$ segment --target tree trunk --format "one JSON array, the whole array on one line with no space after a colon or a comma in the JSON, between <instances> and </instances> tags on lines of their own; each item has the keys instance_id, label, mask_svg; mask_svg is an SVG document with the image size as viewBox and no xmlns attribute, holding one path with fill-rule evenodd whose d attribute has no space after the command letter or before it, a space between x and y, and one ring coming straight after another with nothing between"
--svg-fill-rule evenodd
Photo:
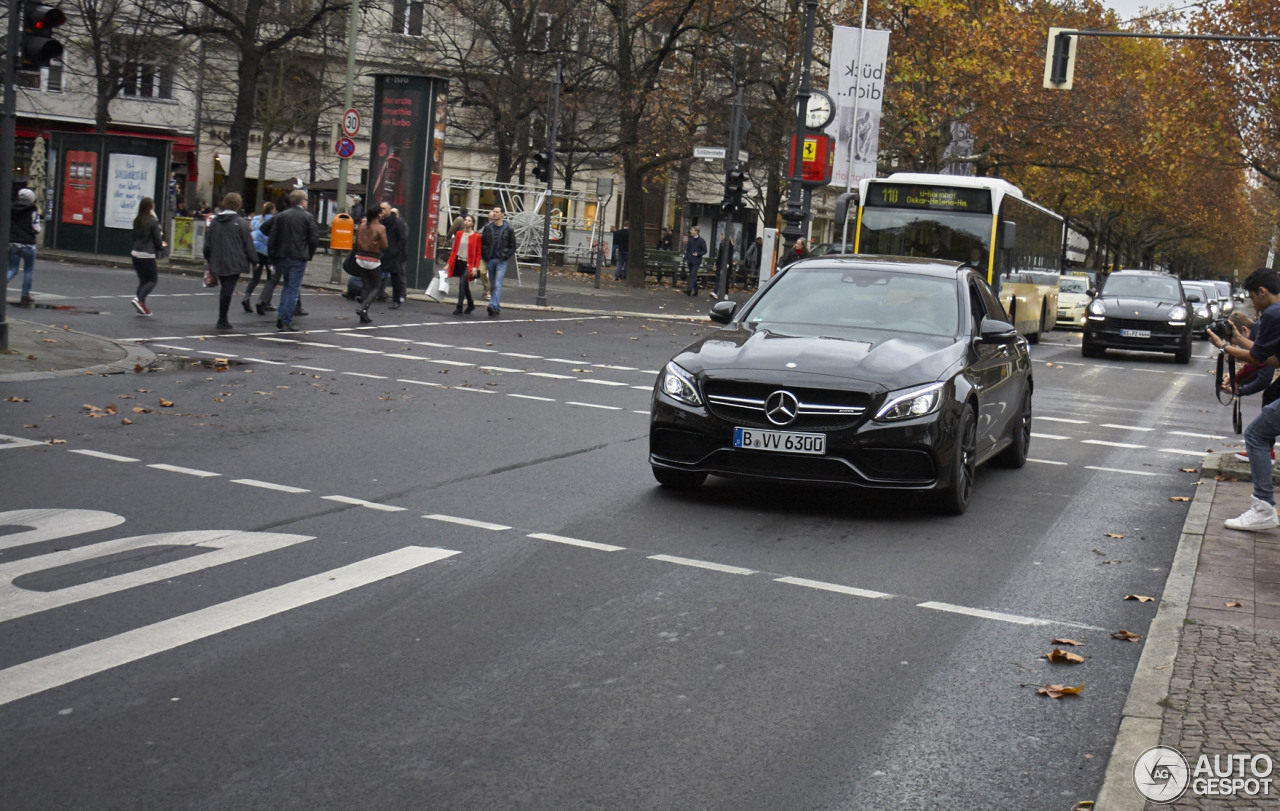
<instances>
[{"instance_id":1,"label":"tree trunk","mask_svg":"<svg viewBox=\"0 0 1280 811\"><path fill-rule=\"evenodd\" d=\"M638 239L633 236L629 243L628 272L625 281L629 287L644 287L646 282L644 268L645 256L647 249L646 241L643 237L645 230L644 184L638 161L631 154L624 154L623 163L624 176L623 211L627 213L630 221L629 234L640 235Z\"/></svg>"},{"instance_id":2,"label":"tree trunk","mask_svg":"<svg viewBox=\"0 0 1280 811\"><path fill-rule=\"evenodd\" d=\"M247 173L247 151L255 114L256 86L261 64L261 55L255 46L244 45L241 50L241 57L238 65L236 106L229 132L230 161L224 191L242 194Z\"/></svg>"}]
</instances>

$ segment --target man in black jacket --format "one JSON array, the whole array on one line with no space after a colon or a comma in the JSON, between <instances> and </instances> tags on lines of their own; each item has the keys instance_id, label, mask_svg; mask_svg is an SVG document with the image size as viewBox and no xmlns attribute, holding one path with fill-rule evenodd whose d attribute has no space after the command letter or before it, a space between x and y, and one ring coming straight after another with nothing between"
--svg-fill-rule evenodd
<instances>
[{"instance_id":1,"label":"man in black jacket","mask_svg":"<svg viewBox=\"0 0 1280 811\"><path fill-rule=\"evenodd\" d=\"M513 227L504 221L504 212L500 207L494 207L490 213L489 219L481 232L481 257L488 266L491 283L491 296L487 309L489 317L497 317L501 310L500 298L508 261L513 259L517 250L517 244Z\"/></svg>"},{"instance_id":2,"label":"man in black jacket","mask_svg":"<svg viewBox=\"0 0 1280 811\"><path fill-rule=\"evenodd\" d=\"M405 299L407 291L405 280L405 264L407 256L408 226L406 221L400 218L398 209L393 208L384 201L381 205L383 214L380 223L385 227L388 246L382 256L384 270L390 274L392 285L392 302L389 309L397 309Z\"/></svg>"},{"instance_id":3,"label":"man in black jacket","mask_svg":"<svg viewBox=\"0 0 1280 811\"><path fill-rule=\"evenodd\" d=\"M268 240L268 255L280 270L284 283L278 312L277 329L284 331L296 331L291 322L294 315L307 262L313 258L318 245L318 225L313 215L306 210L307 194L304 190L293 190L287 198L290 206L273 219Z\"/></svg>"},{"instance_id":4,"label":"man in black jacket","mask_svg":"<svg viewBox=\"0 0 1280 811\"><path fill-rule=\"evenodd\" d=\"M20 263L23 267L23 277L20 303L25 306L34 303L31 294L37 237L41 229L40 217L35 205L35 194L32 190L24 188L19 191L17 197L11 208L11 230L7 281L12 280L18 273Z\"/></svg>"}]
</instances>

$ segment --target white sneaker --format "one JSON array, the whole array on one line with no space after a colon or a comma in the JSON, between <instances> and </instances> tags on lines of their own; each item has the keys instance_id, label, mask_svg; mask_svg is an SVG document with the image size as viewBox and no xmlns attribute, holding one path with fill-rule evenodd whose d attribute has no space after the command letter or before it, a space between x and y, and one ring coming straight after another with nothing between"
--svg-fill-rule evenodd
<instances>
[{"instance_id":1,"label":"white sneaker","mask_svg":"<svg viewBox=\"0 0 1280 811\"><path fill-rule=\"evenodd\" d=\"M1280 526L1280 521L1274 505L1253 497L1251 508L1235 519L1229 519L1224 522L1226 528L1253 532L1271 529Z\"/></svg>"}]
</instances>

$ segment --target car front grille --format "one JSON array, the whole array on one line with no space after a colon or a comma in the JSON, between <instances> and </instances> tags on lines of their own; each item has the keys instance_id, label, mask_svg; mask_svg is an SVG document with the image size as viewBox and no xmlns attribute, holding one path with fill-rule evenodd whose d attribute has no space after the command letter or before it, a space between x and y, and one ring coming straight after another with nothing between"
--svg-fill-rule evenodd
<instances>
[{"instance_id":1,"label":"car front grille","mask_svg":"<svg viewBox=\"0 0 1280 811\"><path fill-rule=\"evenodd\" d=\"M783 387L775 385L721 381L716 381L707 385L707 401L710 411L718 418L746 427L793 430L832 431L853 427L859 423L869 404L870 397L866 393L796 387ZM770 421L765 413L765 402L770 395L779 390L786 390L795 396L798 402L796 419L782 427Z\"/></svg>"}]
</instances>

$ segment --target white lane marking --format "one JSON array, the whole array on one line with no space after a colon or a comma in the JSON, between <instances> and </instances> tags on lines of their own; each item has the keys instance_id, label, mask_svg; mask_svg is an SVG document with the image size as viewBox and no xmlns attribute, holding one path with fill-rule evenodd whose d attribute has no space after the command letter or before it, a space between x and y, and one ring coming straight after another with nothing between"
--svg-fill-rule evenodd
<instances>
[{"instance_id":1,"label":"white lane marking","mask_svg":"<svg viewBox=\"0 0 1280 811\"><path fill-rule=\"evenodd\" d=\"M527 370L495 366L485 365L476 367L481 370L505 373L522 373Z\"/></svg>"},{"instance_id":2,"label":"white lane marking","mask_svg":"<svg viewBox=\"0 0 1280 811\"><path fill-rule=\"evenodd\" d=\"M356 498L339 495L331 495L321 497L324 499L353 505L366 507L371 509L390 512L403 511L407 508L391 505L387 505Z\"/></svg>"},{"instance_id":3,"label":"white lane marking","mask_svg":"<svg viewBox=\"0 0 1280 811\"><path fill-rule=\"evenodd\" d=\"M496 354L499 351L494 349L479 347L463 346L454 347L462 351L467 351Z\"/></svg>"},{"instance_id":4,"label":"white lane marking","mask_svg":"<svg viewBox=\"0 0 1280 811\"><path fill-rule=\"evenodd\" d=\"M1219 440L1225 439L1224 435L1209 434L1183 431L1168 431L1172 435Z\"/></svg>"},{"instance_id":5,"label":"white lane marking","mask_svg":"<svg viewBox=\"0 0 1280 811\"><path fill-rule=\"evenodd\" d=\"M1060 466L1065 466L1069 464L1065 462L1049 460L1028 457L1027 461L1036 463Z\"/></svg>"},{"instance_id":6,"label":"white lane marking","mask_svg":"<svg viewBox=\"0 0 1280 811\"><path fill-rule=\"evenodd\" d=\"M219 477L221 474L213 472L159 463L146 465L150 468L200 477Z\"/></svg>"},{"instance_id":7,"label":"white lane marking","mask_svg":"<svg viewBox=\"0 0 1280 811\"><path fill-rule=\"evenodd\" d=\"M1081 366L1092 365L1082 362L1078 362L1062 360L1055 360L1050 362L1056 365L1070 365Z\"/></svg>"},{"instance_id":8,"label":"white lane marking","mask_svg":"<svg viewBox=\"0 0 1280 811\"><path fill-rule=\"evenodd\" d=\"M271 365L286 365L285 363L277 361L271 360L247 357L248 356L242 358L243 362L255 363L259 363Z\"/></svg>"},{"instance_id":9,"label":"white lane marking","mask_svg":"<svg viewBox=\"0 0 1280 811\"><path fill-rule=\"evenodd\" d=\"M339 348L339 345L314 341L298 341L300 345L322 348Z\"/></svg>"},{"instance_id":10,"label":"white lane marking","mask_svg":"<svg viewBox=\"0 0 1280 811\"><path fill-rule=\"evenodd\" d=\"M624 410L620 407L572 401L566 401L566 404L576 406L606 410L617 411Z\"/></svg>"},{"instance_id":11,"label":"white lane marking","mask_svg":"<svg viewBox=\"0 0 1280 811\"><path fill-rule=\"evenodd\" d=\"M360 347L340 347L341 350L351 352L365 354L383 354L381 351L377 350L368 349Z\"/></svg>"},{"instance_id":12,"label":"white lane marking","mask_svg":"<svg viewBox=\"0 0 1280 811\"><path fill-rule=\"evenodd\" d=\"M774 579L778 582L802 586L809 588L875 599L889 598L893 596L887 593L819 581L788 576Z\"/></svg>"},{"instance_id":13,"label":"white lane marking","mask_svg":"<svg viewBox=\"0 0 1280 811\"><path fill-rule=\"evenodd\" d=\"M282 338L271 336L262 336L259 340L282 343L287 343L296 344L300 342L298 340Z\"/></svg>"},{"instance_id":14,"label":"white lane marking","mask_svg":"<svg viewBox=\"0 0 1280 811\"><path fill-rule=\"evenodd\" d=\"M398 353L386 353L386 357L421 361L425 361L430 359L420 356Z\"/></svg>"},{"instance_id":15,"label":"white lane marking","mask_svg":"<svg viewBox=\"0 0 1280 811\"><path fill-rule=\"evenodd\" d=\"M727 573L743 575L754 575L755 571L750 569L705 561L674 556L660 554L648 556L652 560L687 566L712 570Z\"/></svg>"},{"instance_id":16,"label":"white lane marking","mask_svg":"<svg viewBox=\"0 0 1280 811\"><path fill-rule=\"evenodd\" d=\"M238 355L229 353L212 351L205 350L201 350L196 352L199 354L204 354L217 357L234 358L240 357Z\"/></svg>"},{"instance_id":17,"label":"white lane marking","mask_svg":"<svg viewBox=\"0 0 1280 811\"><path fill-rule=\"evenodd\" d=\"M507 395L516 398L532 400L544 402L556 402L554 398L543 397L521 394L512 393Z\"/></svg>"},{"instance_id":18,"label":"white lane marking","mask_svg":"<svg viewBox=\"0 0 1280 811\"><path fill-rule=\"evenodd\" d=\"M440 359L428 359L429 362L443 365L461 367L473 367L476 365L472 363Z\"/></svg>"},{"instance_id":19,"label":"white lane marking","mask_svg":"<svg viewBox=\"0 0 1280 811\"><path fill-rule=\"evenodd\" d=\"M292 368L329 373L336 371L328 368L294 364Z\"/></svg>"},{"instance_id":20,"label":"white lane marking","mask_svg":"<svg viewBox=\"0 0 1280 811\"><path fill-rule=\"evenodd\" d=\"M613 370L626 371L637 371L636 367L623 366L606 364L594 364L595 367Z\"/></svg>"},{"instance_id":21,"label":"white lane marking","mask_svg":"<svg viewBox=\"0 0 1280 811\"><path fill-rule=\"evenodd\" d=\"M1082 444L1087 444L1100 445L1110 447L1133 449L1138 449L1145 448L1145 445L1092 439L1082 440Z\"/></svg>"},{"instance_id":22,"label":"white lane marking","mask_svg":"<svg viewBox=\"0 0 1280 811\"><path fill-rule=\"evenodd\" d=\"M71 449L70 452L83 455L112 461L123 462L139 462L139 459L97 451L84 449Z\"/></svg>"},{"instance_id":23,"label":"white lane marking","mask_svg":"<svg viewBox=\"0 0 1280 811\"><path fill-rule=\"evenodd\" d=\"M188 352L193 351L191 348L183 346L164 344L150 343L149 346L160 348L164 348L181 351L186 351Z\"/></svg>"},{"instance_id":24,"label":"white lane marking","mask_svg":"<svg viewBox=\"0 0 1280 811\"><path fill-rule=\"evenodd\" d=\"M630 388L637 390L646 391L651 391L653 388L653 386L631 386Z\"/></svg>"},{"instance_id":25,"label":"white lane marking","mask_svg":"<svg viewBox=\"0 0 1280 811\"><path fill-rule=\"evenodd\" d=\"M1088 421L1076 419L1041 416L1038 415L1033 418L1036 421L1041 421L1056 422L1074 424L1087 424Z\"/></svg>"},{"instance_id":26,"label":"white lane marking","mask_svg":"<svg viewBox=\"0 0 1280 811\"><path fill-rule=\"evenodd\" d=\"M443 388L446 387L442 384L431 382L409 379L397 379L396 382L406 383L432 387L439 387Z\"/></svg>"},{"instance_id":27,"label":"white lane marking","mask_svg":"<svg viewBox=\"0 0 1280 811\"><path fill-rule=\"evenodd\" d=\"M497 393L488 389L484 389L468 386L459 385L450 387L452 390L459 391L463 391L475 393L492 394Z\"/></svg>"},{"instance_id":28,"label":"white lane marking","mask_svg":"<svg viewBox=\"0 0 1280 811\"><path fill-rule=\"evenodd\" d=\"M436 348L443 348L447 349L453 347L450 345L431 342L421 341L416 342L411 342L416 345L425 346Z\"/></svg>"},{"instance_id":29,"label":"white lane marking","mask_svg":"<svg viewBox=\"0 0 1280 811\"><path fill-rule=\"evenodd\" d=\"M501 352L500 354L504 356L525 359L541 359L541 356L529 354L509 352Z\"/></svg>"},{"instance_id":30,"label":"white lane marking","mask_svg":"<svg viewBox=\"0 0 1280 811\"><path fill-rule=\"evenodd\" d=\"M442 514L431 514L422 516L426 519L451 523L495 531L500 531L511 530L510 526Z\"/></svg>"},{"instance_id":31,"label":"white lane marking","mask_svg":"<svg viewBox=\"0 0 1280 811\"><path fill-rule=\"evenodd\" d=\"M1134 431L1139 431L1148 432L1156 429L1149 427L1134 426L1115 424L1101 424L1100 427Z\"/></svg>"},{"instance_id":32,"label":"white lane marking","mask_svg":"<svg viewBox=\"0 0 1280 811\"><path fill-rule=\"evenodd\" d=\"M625 547L611 545L563 536L544 533L534 533L526 536L531 538L548 541L556 543L592 549L600 551L624 551Z\"/></svg>"},{"instance_id":33,"label":"white lane marking","mask_svg":"<svg viewBox=\"0 0 1280 811\"><path fill-rule=\"evenodd\" d=\"M1169 474L1158 473L1147 471L1141 471L1095 466L1085 466L1085 469L1099 471L1133 475L1148 476L1164 476Z\"/></svg>"},{"instance_id":34,"label":"white lane marking","mask_svg":"<svg viewBox=\"0 0 1280 811\"><path fill-rule=\"evenodd\" d=\"M621 382L607 380L582 378L580 382L609 386L627 386L628 384Z\"/></svg>"},{"instance_id":35,"label":"white lane marking","mask_svg":"<svg viewBox=\"0 0 1280 811\"><path fill-rule=\"evenodd\" d=\"M328 598L457 555L457 551L437 548L410 546L276 587L264 590L111 637L20 664L0 671L0 706L5 704L260 620Z\"/></svg>"},{"instance_id":36,"label":"white lane marking","mask_svg":"<svg viewBox=\"0 0 1280 811\"><path fill-rule=\"evenodd\" d=\"M1034 438L1053 440L1066 440L1071 439L1071 437L1060 435L1046 434L1033 432L1029 435Z\"/></svg>"},{"instance_id":37,"label":"white lane marking","mask_svg":"<svg viewBox=\"0 0 1280 811\"><path fill-rule=\"evenodd\" d=\"M386 341L388 342L405 343L404 339L401 339L389 336L366 336L378 340Z\"/></svg>"},{"instance_id":38,"label":"white lane marking","mask_svg":"<svg viewBox=\"0 0 1280 811\"><path fill-rule=\"evenodd\" d=\"M580 363L580 361L573 360L569 359L555 358L546 358L545 360L548 362L552 362L572 365L576 365Z\"/></svg>"},{"instance_id":39,"label":"white lane marking","mask_svg":"<svg viewBox=\"0 0 1280 811\"><path fill-rule=\"evenodd\" d=\"M380 375L347 371L340 373L347 376L352 376L373 379L387 379L387 377Z\"/></svg>"},{"instance_id":40,"label":"white lane marking","mask_svg":"<svg viewBox=\"0 0 1280 811\"><path fill-rule=\"evenodd\" d=\"M0 527L21 527L29 529L0 536L0 549L8 549L53 539L68 537L114 527L124 523L126 518L116 514L95 510L69 509L30 509L0 512Z\"/></svg>"},{"instance_id":41,"label":"white lane marking","mask_svg":"<svg viewBox=\"0 0 1280 811\"><path fill-rule=\"evenodd\" d=\"M236 479L231 481L234 483L293 494L299 494L311 492L310 490L302 488L268 482L252 479Z\"/></svg>"},{"instance_id":42,"label":"white lane marking","mask_svg":"<svg viewBox=\"0 0 1280 811\"><path fill-rule=\"evenodd\" d=\"M1157 452L1181 455L1203 457L1208 451L1198 450L1187 450L1171 448L1158 448Z\"/></svg>"},{"instance_id":43,"label":"white lane marking","mask_svg":"<svg viewBox=\"0 0 1280 811\"><path fill-rule=\"evenodd\" d=\"M917 604L918 607L971 616L981 618L1023 625L1058 625L1100 631L1107 630L1099 627L1063 621L1047 620L966 607L945 603L931 601Z\"/></svg>"},{"instance_id":44,"label":"white lane marking","mask_svg":"<svg viewBox=\"0 0 1280 811\"><path fill-rule=\"evenodd\" d=\"M531 372L527 374L531 376L552 379L568 380L575 379L574 376L540 372Z\"/></svg>"},{"instance_id":45,"label":"white lane marking","mask_svg":"<svg viewBox=\"0 0 1280 811\"><path fill-rule=\"evenodd\" d=\"M633 413L649 416L651 412L647 410L634 410Z\"/></svg>"}]
</instances>

